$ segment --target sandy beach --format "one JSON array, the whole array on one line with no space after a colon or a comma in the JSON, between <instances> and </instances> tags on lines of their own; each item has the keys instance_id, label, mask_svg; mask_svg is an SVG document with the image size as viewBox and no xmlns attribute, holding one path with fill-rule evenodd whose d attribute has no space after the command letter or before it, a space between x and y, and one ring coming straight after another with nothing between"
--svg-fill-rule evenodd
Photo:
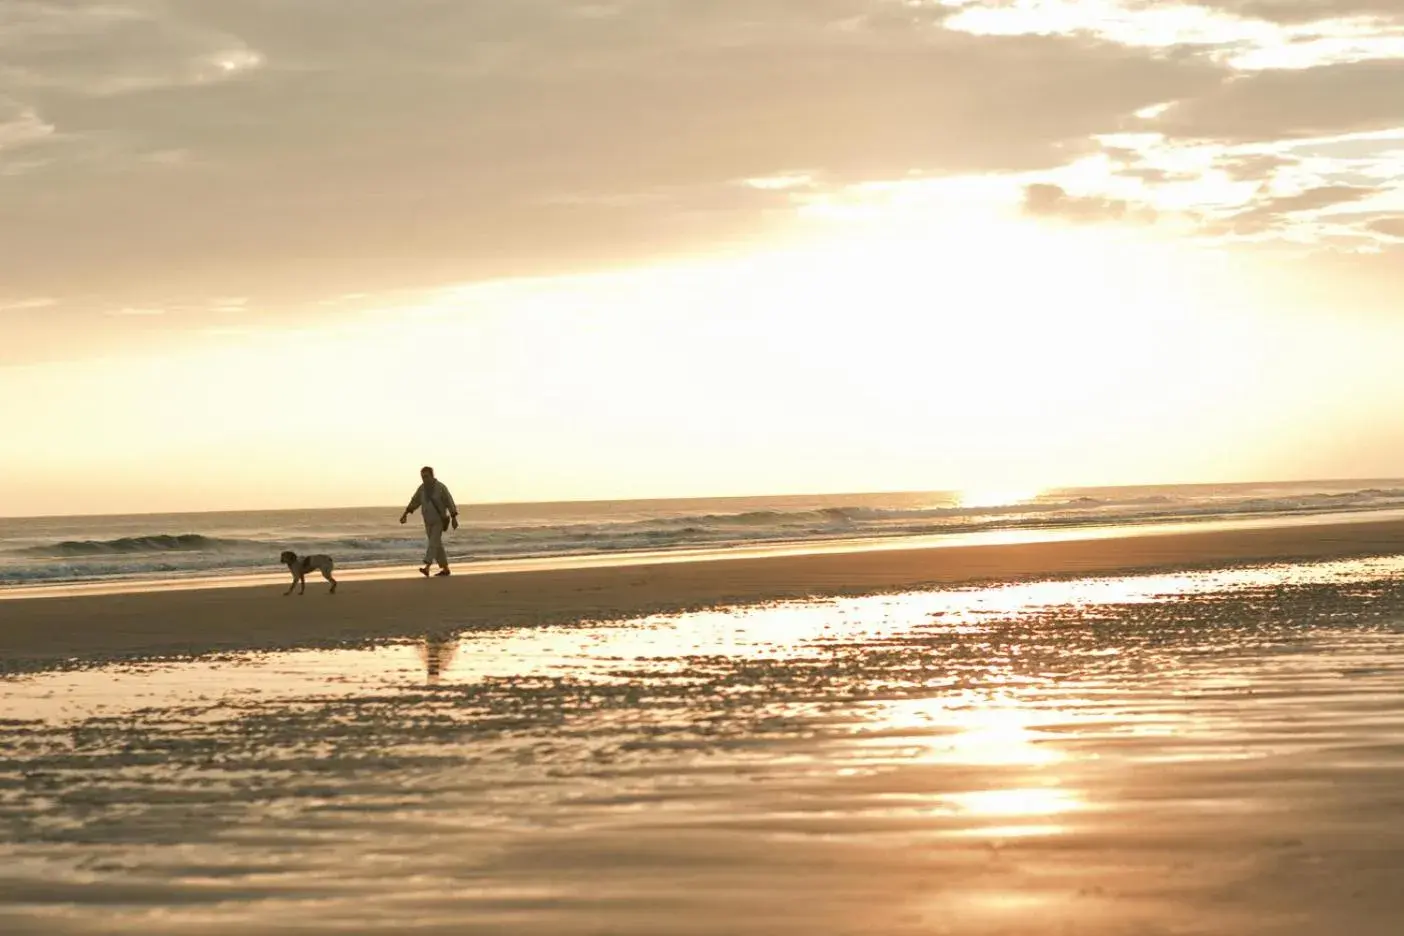
<instances>
[{"instance_id":1,"label":"sandy beach","mask_svg":"<svg viewBox=\"0 0 1404 936\"><path fill-rule=\"evenodd\" d=\"M913 936L1394 935L1404 904L1404 811L1396 789L1404 763L1404 562L1400 523L1355 523L1002 546L907 550L348 583L337 595L280 596L282 585L0 601L5 672L0 680L0 932L16 935L495 933L511 936L909 934Z\"/></svg>"},{"instance_id":2,"label":"sandy beach","mask_svg":"<svg viewBox=\"0 0 1404 936\"><path fill-rule=\"evenodd\" d=\"M0 665L12 667L71 658L184 654L223 650L334 646L347 641L420 636L430 632L588 620L606 620L687 609L792 598L857 595L893 589L1158 569L1209 568L1232 564L1323 560L1392 554L1404 550L1404 521L1388 520L1169 533L1129 530L1119 537L1014 544L905 549L469 575L426 582L407 568L404 579L348 582L336 596L326 595L324 582L310 581L306 595L282 597L283 584L87 596L28 598L0 602Z\"/></svg>"}]
</instances>

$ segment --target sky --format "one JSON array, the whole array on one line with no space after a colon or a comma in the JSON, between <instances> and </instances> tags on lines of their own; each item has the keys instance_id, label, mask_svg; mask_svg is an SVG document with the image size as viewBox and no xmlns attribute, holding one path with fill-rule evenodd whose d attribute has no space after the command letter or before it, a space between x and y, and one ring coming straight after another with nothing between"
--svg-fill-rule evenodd
<instances>
[{"instance_id":1,"label":"sky","mask_svg":"<svg viewBox=\"0 0 1404 936\"><path fill-rule=\"evenodd\" d=\"M1404 476L1404 310L1404 0L1224 0L1202 4L1089 0L512 0L0 0L0 515L389 504L408 498L421 464L433 463L461 501L541 500L1379 477Z\"/></svg>"}]
</instances>

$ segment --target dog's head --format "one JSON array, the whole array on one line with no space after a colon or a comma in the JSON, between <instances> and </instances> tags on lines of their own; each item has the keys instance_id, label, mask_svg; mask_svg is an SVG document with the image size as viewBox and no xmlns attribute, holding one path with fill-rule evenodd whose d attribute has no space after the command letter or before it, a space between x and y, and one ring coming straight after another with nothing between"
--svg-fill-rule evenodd
<instances>
[{"instance_id":1,"label":"dog's head","mask_svg":"<svg viewBox=\"0 0 1404 936\"><path fill-rule=\"evenodd\" d=\"M280 556L280 561L285 564L290 564L296 561L297 557L296 553L291 551L283 551Z\"/></svg>"}]
</instances>

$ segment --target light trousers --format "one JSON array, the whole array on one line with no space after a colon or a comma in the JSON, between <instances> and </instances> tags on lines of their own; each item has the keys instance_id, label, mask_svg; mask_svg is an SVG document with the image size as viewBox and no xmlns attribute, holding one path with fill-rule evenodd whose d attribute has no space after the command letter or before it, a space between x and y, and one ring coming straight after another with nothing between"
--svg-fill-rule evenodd
<instances>
[{"instance_id":1,"label":"light trousers","mask_svg":"<svg viewBox=\"0 0 1404 936\"><path fill-rule=\"evenodd\" d=\"M426 566L436 562L442 568L448 568L448 560L443 541L444 526L439 523L425 523L425 530L428 542L424 562Z\"/></svg>"}]
</instances>

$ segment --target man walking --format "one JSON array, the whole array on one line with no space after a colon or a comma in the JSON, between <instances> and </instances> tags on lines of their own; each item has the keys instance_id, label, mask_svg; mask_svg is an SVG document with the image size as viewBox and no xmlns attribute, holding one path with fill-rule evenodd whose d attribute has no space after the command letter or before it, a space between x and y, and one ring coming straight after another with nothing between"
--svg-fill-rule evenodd
<instances>
[{"instance_id":1,"label":"man walking","mask_svg":"<svg viewBox=\"0 0 1404 936\"><path fill-rule=\"evenodd\" d=\"M439 566L438 578L450 575L447 555L442 539L446 527L451 523L453 530L458 528L458 514L455 502L446 486L435 478L432 467L425 466L420 473L422 481L399 520L400 524L405 524L409 515L421 507L428 544L423 567L419 570L423 576L429 576L431 566L435 561Z\"/></svg>"}]
</instances>

